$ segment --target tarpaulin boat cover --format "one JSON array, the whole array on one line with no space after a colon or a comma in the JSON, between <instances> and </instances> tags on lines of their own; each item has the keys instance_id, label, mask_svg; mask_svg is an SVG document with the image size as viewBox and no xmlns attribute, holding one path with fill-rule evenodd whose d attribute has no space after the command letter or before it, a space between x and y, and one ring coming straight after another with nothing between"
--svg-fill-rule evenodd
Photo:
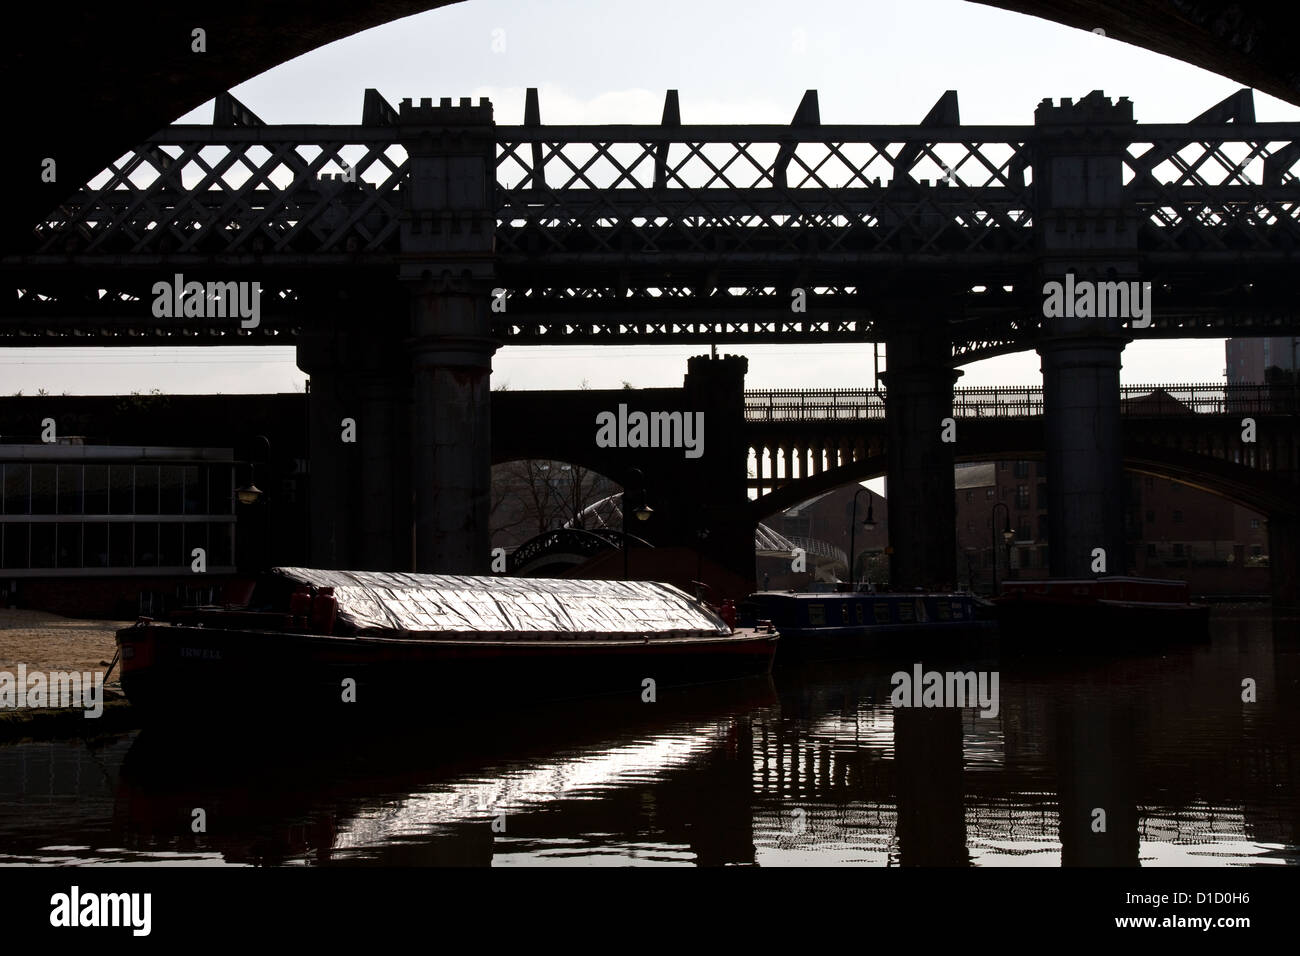
<instances>
[{"instance_id":1,"label":"tarpaulin boat cover","mask_svg":"<svg viewBox=\"0 0 1300 956\"><path fill-rule=\"evenodd\" d=\"M286 568L274 568L271 573L297 584L332 587L338 604L338 621L356 633L408 633L477 632L494 635L520 633L541 636L550 633L557 637L631 634L664 635L687 632L706 635L731 633L726 624L706 606L672 585L652 582L498 577Z\"/></svg>"}]
</instances>

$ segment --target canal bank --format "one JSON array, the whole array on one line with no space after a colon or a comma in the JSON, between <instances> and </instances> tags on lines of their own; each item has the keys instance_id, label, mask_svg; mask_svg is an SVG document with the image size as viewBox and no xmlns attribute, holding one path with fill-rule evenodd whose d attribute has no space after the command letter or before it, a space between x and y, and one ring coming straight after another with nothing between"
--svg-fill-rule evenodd
<instances>
[{"instance_id":1,"label":"canal bank","mask_svg":"<svg viewBox=\"0 0 1300 956\"><path fill-rule=\"evenodd\" d=\"M0 707L0 742L94 736L136 728L137 717L121 694L116 667L108 673L116 651L115 631L131 622L75 619L41 611L0 608L0 674L51 675L61 673L82 675L88 684L102 682L102 710L98 717L87 717L87 708L46 706Z\"/></svg>"}]
</instances>

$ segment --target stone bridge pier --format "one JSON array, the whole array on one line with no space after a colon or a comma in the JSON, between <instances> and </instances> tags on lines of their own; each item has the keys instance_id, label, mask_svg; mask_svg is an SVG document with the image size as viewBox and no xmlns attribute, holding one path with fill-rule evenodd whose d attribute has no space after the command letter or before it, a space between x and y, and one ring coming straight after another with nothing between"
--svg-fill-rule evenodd
<instances>
[{"instance_id":1,"label":"stone bridge pier","mask_svg":"<svg viewBox=\"0 0 1300 956\"><path fill-rule=\"evenodd\" d=\"M299 340L297 364L311 376L307 405L307 447L310 464L308 491L309 530L308 553L315 567L378 570L407 570L411 569L410 365L400 349L400 326L391 329L376 321L367 332L315 332Z\"/></svg>"},{"instance_id":2,"label":"stone bridge pier","mask_svg":"<svg viewBox=\"0 0 1300 956\"><path fill-rule=\"evenodd\" d=\"M961 373L950 368L951 347L946 333L926 334L922 327L900 327L887 338L887 371L881 375L886 385L887 474L887 501L891 555L890 586L898 590L952 588L957 580L956 561L955 443L943 441L944 420L952 415L954 384Z\"/></svg>"},{"instance_id":3,"label":"stone bridge pier","mask_svg":"<svg viewBox=\"0 0 1300 956\"><path fill-rule=\"evenodd\" d=\"M1051 574L1060 577L1090 577L1102 573L1097 548L1105 552L1104 574L1125 574L1127 567L1120 397L1121 354L1128 339L1121 315L1113 314L1120 297L1102 299L1100 284L1142 287L1136 255L1137 215L1123 199L1123 158L1127 141L1115 128L1134 124L1132 105L1124 97L1113 103L1097 90L1075 103L1063 98L1059 106L1046 99L1037 109L1034 123L1045 132L1034 163L1037 191L1036 221L1040 222L1040 289L1046 297L1047 282L1060 283L1063 314L1043 315L1038 349L1042 362ZM1095 291L1087 308L1070 293L1076 287ZM1134 296L1124 295L1130 312L1136 304Z\"/></svg>"},{"instance_id":4,"label":"stone bridge pier","mask_svg":"<svg viewBox=\"0 0 1300 956\"><path fill-rule=\"evenodd\" d=\"M404 101L394 121L410 158L410 179L402 193L400 283L404 295L369 298L353 307L371 314L335 317L334 327L351 331L306 333L298 349L298 365L312 376L309 406L311 557L317 566L468 574L488 572L491 444L490 362L498 344L491 335L495 218L495 131L490 104L440 103Z\"/></svg>"}]
</instances>

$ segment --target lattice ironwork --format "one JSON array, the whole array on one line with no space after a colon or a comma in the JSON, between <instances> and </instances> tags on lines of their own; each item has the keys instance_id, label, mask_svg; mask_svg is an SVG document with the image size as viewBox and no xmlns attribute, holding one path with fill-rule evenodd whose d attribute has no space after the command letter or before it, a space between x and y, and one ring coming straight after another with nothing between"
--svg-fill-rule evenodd
<instances>
[{"instance_id":1,"label":"lattice ironwork","mask_svg":"<svg viewBox=\"0 0 1300 956\"><path fill-rule=\"evenodd\" d=\"M1041 125L962 126L950 92L920 124L905 126L822 125L811 93L789 125L683 125L672 93L660 125L542 126L533 93L522 126L496 126L495 282L507 291L508 310L497 318L496 334L507 344L862 342L880 340L883 309L925 293L948 326L955 365L1034 346L1039 333L1044 229L1087 228L1087 211L1057 209L1035 185L1035 159L1061 144L1062 128ZM229 337L230 328L169 327L141 315L141 275L174 269L219 274L255 268L263 283L316 291L364 268L384 292L397 285L397 266L410 264L402 232L412 173L400 114L371 90L358 126L269 126L228 95L218 100L213 126L171 126L117 160L34 226L30 248L13 250L0 263L9 292L0 308L0 342L6 345L96 341L178 345ZM1105 134L1124 168L1118 206L1105 214L1134 224L1133 263L1157 290L1152 322L1142 338L1300 333L1291 269L1300 252L1300 123L1256 123L1248 96L1239 94L1187 124L1076 126L1078 135ZM262 328L233 337L250 344L292 338L302 319L291 303ZM807 312L791 311L793 289L808 292Z\"/></svg>"}]
</instances>

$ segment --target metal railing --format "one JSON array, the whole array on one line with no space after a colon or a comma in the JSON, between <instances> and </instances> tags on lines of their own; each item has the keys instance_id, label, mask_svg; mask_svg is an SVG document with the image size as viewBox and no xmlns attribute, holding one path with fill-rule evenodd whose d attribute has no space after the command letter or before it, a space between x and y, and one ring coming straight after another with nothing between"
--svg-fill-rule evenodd
<instances>
[{"instance_id":1,"label":"metal railing","mask_svg":"<svg viewBox=\"0 0 1300 956\"><path fill-rule=\"evenodd\" d=\"M1134 417L1165 417L1198 414L1219 415L1242 414L1288 414L1297 410L1296 394L1290 385L1181 383L1177 384L1135 385L1121 386L1121 414ZM885 392L868 389L776 389L745 391L745 416L747 421L883 420L885 416ZM962 418L1014 418L1035 417L1043 414L1043 389L1039 386L992 386L954 389L953 415Z\"/></svg>"},{"instance_id":2,"label":"metal railing","mask_svg":"<svg viewBox=\"0 0 1300 956\"><path fill-rule=\"evenodd\" d=\"M845 550L835 546L821 539L797 535L788 535L789 540L797 547L801 548L807 553L816 556L831 558L843 562L847 567L847 554Z\"/></svg>"}]
</instances>

